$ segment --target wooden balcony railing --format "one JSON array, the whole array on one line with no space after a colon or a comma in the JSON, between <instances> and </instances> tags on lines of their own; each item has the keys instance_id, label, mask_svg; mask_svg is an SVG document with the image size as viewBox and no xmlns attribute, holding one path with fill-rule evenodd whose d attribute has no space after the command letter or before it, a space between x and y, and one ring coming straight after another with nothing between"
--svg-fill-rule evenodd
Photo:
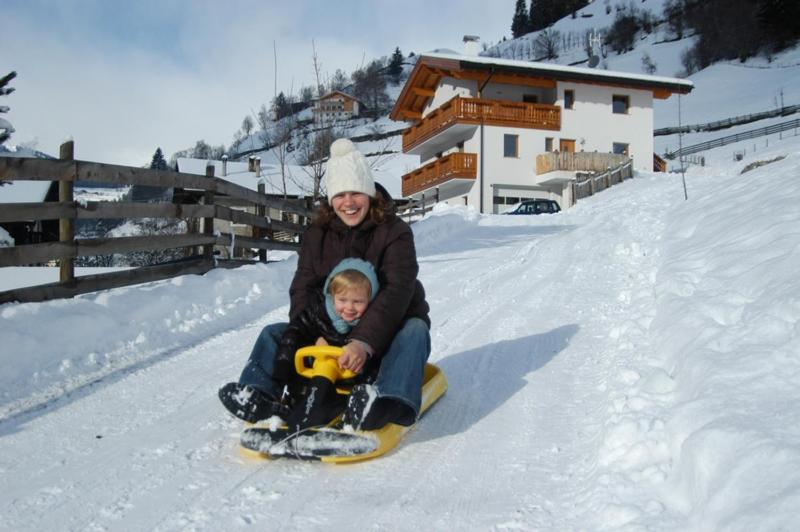
<instances>
[{"instance_id":1,"label":"wooden balcony railing","mask_svg":"<svg viewBox=\"0 0 800 532\"><path fill-rule=\"evenodd\" d=\"M552 130L559 130L561 126L561 108L553 105L470 98L456 96L426 116L417 124L405 130L403 134L403 151L407 152L455 123L480 124L482 119L486 125Z\"/></svg>"},{"instance_id":2,"label":"wooden balcony railing","mask_svg":"<svg viewBox=\"0 0 800 532\"><path fill-rule=\"evenodd\" d=\"M476 179L477 173L477 155L473 153L456 152L445 156L402 176L402 194L406 197L418 192L440 185L448 180L456 178L469 179Z\"/></svg>"}]
</instances>

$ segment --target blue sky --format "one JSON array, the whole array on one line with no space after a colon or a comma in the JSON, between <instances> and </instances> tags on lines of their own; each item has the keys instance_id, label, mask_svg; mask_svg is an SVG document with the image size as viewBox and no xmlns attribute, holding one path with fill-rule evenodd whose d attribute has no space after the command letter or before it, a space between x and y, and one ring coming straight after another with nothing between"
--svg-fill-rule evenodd
<instances>
[{"instance_id":1,"label":"blue sky","mask_svg":"<svg viewBox=\"0 0 800 532\"><path fill-rule=\"evenodd\" d=\"M327 1L321 0L274 1L146 0L139 1L99 0L0 0L0 28L4 37L0 57L0 73L17 70L16 92L3 100L12 109L6 116L17 129L10 144L34 144L42 151L55 154L61 141L75 139L77 158L137 166L147 163L158 145L169 155L202 139L214 145L230 143L244 116L270 101L276 90L293 93L314 80L311 42L313 38L325 78L340 68L348 73L375 58L390 54L397 45L407 55L444 47L461 51L463 34L476 34L491 45L509 34L515 0L490 1L384 0ZM277 69L273 56L273 43L277 50Z\"/></svg>"}]
</instances>

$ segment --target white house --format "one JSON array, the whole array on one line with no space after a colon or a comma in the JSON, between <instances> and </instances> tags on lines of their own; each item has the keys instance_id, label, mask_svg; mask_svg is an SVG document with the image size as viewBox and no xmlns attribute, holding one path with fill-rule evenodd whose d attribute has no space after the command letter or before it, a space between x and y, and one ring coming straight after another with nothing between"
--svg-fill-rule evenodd
<instances>
[{"instance_id":1,"label":"white house","mask_svg":"<svg viewBox=\"0 0 800 532\"><path fill-rule=\"evenodd\" d=\"M636 169L652 171L653 167L653 99L691 92L693 84L687 80L533 62L456 54L428 53L420 56L390 115L393 120L411 121L413 125L403 132L403 151L420 157L420 167L403 176L403 196L474 205L483 213L500 213L521 199L542 197L557 200L564 209L573 204L571 192L574 171L550 171L541 164L537 174L537 156L551 152L622 154L631 158ZM575 161L590 158L574 156Z\"/></svg>"},{"instance_id":2,"label":"white house","mask_svg":"<svg viewBox=\"0 0 800 532\"><path fill-rule=\"evenodd\" d=\"M360 110L360 104L359 100L350 95L337 90L328 93L315 100L313 111L315 124L329 124L359 116Z\"/></svg>"}]
</instances>

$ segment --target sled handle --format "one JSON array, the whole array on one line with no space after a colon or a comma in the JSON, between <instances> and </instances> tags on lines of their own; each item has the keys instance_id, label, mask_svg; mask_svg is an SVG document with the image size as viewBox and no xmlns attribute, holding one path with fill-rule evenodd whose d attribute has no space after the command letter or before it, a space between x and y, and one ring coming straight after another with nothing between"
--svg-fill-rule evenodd
<instances>
[{"instance_id":1,"label":"sled handle","mask_svg":"<svg viewBox=\"0 0 800 532\"><path fill-rule=\"evenodd\" d=\"M350 370L338 368L338 359L341 355L343 351L341 347L333 346L308 346L297 350L295 354L295 368L298 374L305 377L310 378L321 376L334 383L338 380L354 378L357 374ZM308 357L314 358L312 367L306 367L305 360Z\"/></svg>"}]
</instances>

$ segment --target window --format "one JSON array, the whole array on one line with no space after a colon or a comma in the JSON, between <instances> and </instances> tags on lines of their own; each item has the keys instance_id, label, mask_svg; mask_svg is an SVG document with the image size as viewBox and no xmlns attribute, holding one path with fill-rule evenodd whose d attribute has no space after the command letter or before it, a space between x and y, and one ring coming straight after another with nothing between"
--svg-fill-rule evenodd
<instances>
[{"instance_id":1,"label":"window","mask_svg":"<svg viewBox=\"0 0 800 532\"><path fill-rule=\"evenodd\" d=\"M564 93L564 108L567 109L573 109L574 103L574 90L565 90Z\"/></svg>"},{"instance_id":2,"label":"window","mask_svg":"<svg viewBox=\"0 0 800 532\"><path fill-rule=\"evenodd\" d=\"M617 95L613 95L612 100L612 108L614 114L628 114L629 106L629 96Z\"/></svg>"},{"instance_id":3,"label":"window","mask_svg":"<svg viewBox=\"0 0 800 532\"><path fill-rule=\"evenodd\" d=\"M554 150L553 145L554 139L551 137L546 137L545 140L545 152L551 152Z\"/></svg>"},{"instance_id":4,"label":"window","mask_svg":"<svg viewBox=\"0 0 800 532\"><path fill-rule=\"evenodd\" d=\"M504 134L504 157L518 157L518 135Z\"/></svg>"},{"instance_id":5,"label":"window","mask_svg":"<svg viewBox=\"0 0 800 532\"><path fill-rule=\"evenodd\" d=\"M612 153L617 154L628 156L629 154L629 144L626 143L614 142L612 148Z\"/></svg>"},{"instance_id":6,"label":"window","mask_svg":"<svg viewBox=\"0 0 800 532\"><path fill-rule=\"evenodd\" d=\"M527 94L523 95L523 102L528 103L538 103L539 99L538 95L534 94Z\"/></svg>"}]
</instances>

